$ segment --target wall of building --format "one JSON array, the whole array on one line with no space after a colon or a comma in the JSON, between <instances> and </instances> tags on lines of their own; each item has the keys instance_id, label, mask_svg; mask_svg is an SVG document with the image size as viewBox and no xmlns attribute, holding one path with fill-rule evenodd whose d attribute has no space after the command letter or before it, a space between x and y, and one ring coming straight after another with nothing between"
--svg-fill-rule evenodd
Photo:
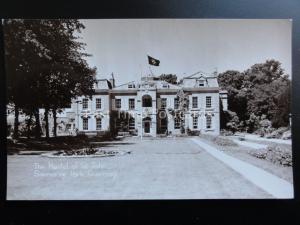
<instances>
[{"instance_id":1,"label":"wall of building","mask_svg":"<svg viewBox=\"0 0 300 225\"><path fill-rule=\"evenodd\" d=\"M175 86L170 89L164 89L158 85L159 86L149 86L147 88L142 85L135 85L140 88L129 89L127 85L110 90L102 90L100 93L105 92L104 94L99 94L99 91L88 102L88 109L82 109L82 103L76 103L76 100L82 101L83 97L78 97L72 104L73 116L75 115L75 123L79 130L79 131L83 131L83 122L82 118L88 118L88 131L96 131L96 118L102 117L102 126L101 131L107 131L110 129L109 114L111 109L116 110L115 106L115 99L121 99L121 108L117 109L117 110L129 112L135 119L135 127L138 131L138 135L145 135L156 136L157 132L157 104L159 99L166 98L166 107L165 107L168 119L168 131L174 134L180 134L181 132L180 128L175 128L174 116L169 113L168 109L174 109L174 103L177 91L184 87ZM188 79L185 82L188 87L184 89L189 95L189 108L185 116L185 128L188 128L192 130L200 130L202 133L219 134L220 126L220 97L225 99L226 93L221 96L220 95L219 90L213 79L208 80L208 86L201 88L193 86L193 82L195 83L197 79ZM143 119L147 117L151 118L150 132L147 134L144 133L144 127L142 130ZM149 95L152 99L152 107L142 107L142 100L144 95ZM198 117L197 128L193 128L193 116L195 113ZM135 109L129 109L129 99L135 99ZM96 98L101 98L101 109L96 109ZM207 108L206 105L206 97L211 96L211 107ZM193 97L197 97L198 103L197 108L193 108ZM211 127L207 128L207 116L211 116Z\"/></svg>"},{"instance_id":2,"label":"wall of building","mask_svg":"<svg viewBox=\"0 0 300 225\"><path fill-rule=\"evenodd\" d=\"M143 135L143 136L147 135L156 137L157 128L156 113L157 106L156 97L156 89L147 89L149 90L140 89L137 93L137 103L138 101L137 108L138 112L141 112L142 114L143 115L139 116L138 123L138 134L139 136ZM150 133L145 134L144 129L141 129L144 117L145 118L147 117L151 118L150 129ZM151 96L152 100L152 107L142 107L142 100L144 95L148 95Z\"/></svg>"},{"instance_id":3,"label":"wall of building","mask_svg":"<svg viewBox=\"0 0 300 225\"><path fill-rule=\"evenodd\" d=\"M84 130L87 131L96 131L96 123L96 117L102 118L101 119L101 129L97 131L107 131L110 129L109 122L109 103L110 99L108 94L103 95L97 94L90 99L88 98L88 108L84 109L82 103L83 99L88 97L83 96L81 96L74 100L71 107L75 113L74 112L75 118L75 124L79 131L84 131L83 128L83 118L88 118L88 130ZM97 97L101 99L101 107L100 109L96 109L96 101ZM80 101L79 104L75 102Z\"/></svg>"}]
</instances>

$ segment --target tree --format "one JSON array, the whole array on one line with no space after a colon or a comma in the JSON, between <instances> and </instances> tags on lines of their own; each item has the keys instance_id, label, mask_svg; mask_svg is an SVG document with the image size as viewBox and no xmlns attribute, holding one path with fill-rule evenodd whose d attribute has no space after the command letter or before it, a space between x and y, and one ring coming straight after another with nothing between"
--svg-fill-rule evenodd
<instances>
[{"instance_id":1,"label":"tree","mask_svg":"<svg viewBox=\"0 0 300 225\"><path fill-rule=\"evenodd\" d=\"M25 20L16 19L12 20L4 20L3 25L4 35L5 53L6 71L8 75L7 78L7 88L8 102L14 104L15 112L14 137L18 137L18 131L19 119L18 121L19 112L22 108L25 112L32 111L35 105L38 105L39 98L38 91L39 91L38 84L39 81L36 78L39 68L37 65L41 64L43 56L43 52L40 45L39 46L35 40L35 35L30 30L29 24L25 22Z\"/></svg>"},{"instance_id":2,"label":"tree","mask_svg":"<svg viewBox=\"0 0 300 225\"><path fill-rule=\"evenodd\" d=\"M174 74L161 74L160 76L155 79L165 81L171 84L177 84L177 76Z\"/></svg>"},{"instance_id":3,"label":"tree","mask_svg":"<svg viewBox=\"0 0 300 225\"><path fill-rule=\"evenodd\" d=\"M96 68L90 68L86 62L85 57L91 56L84 52L84 44L77 41L78 37L74 34L80 33L84 26L77 20L65 19L63 20L5 20L4 32L5 36L5 41L6 59L8 71L8 88L9 102L14 103L16 109L22 108L27 112L34 115L36 124L36 136L39 137L41 132L39 113L39 108L45 108L46 131L46 135L49 136L48 125L48 114L51 109L55 119L56 113L62 108L71 103L72 98L81 95L91 96L93 93L93 85L95 80ZM55 124L54 135L56 135L56 119L53 124ZM18 110L16 110L16 118L18 118ZM17 126L15 130L17 133Z\"/></svg>"},{"instance_id":4,"label":"tree","mask_svg":"<svg viewBox=\"0 0 300 225\"><path fill-rule=\"evenodd\" d=\"M244 120L248 118L247 105L247 90L244 89L244 73L242 73L238 71L232 70L230 70L223 73L219 74L218 78L218 82L221 88L228 91L228 109L233 112L236 112L237 116L242 120Z\"/></svg>"},{"instance_id":5,"label":"tree","mask_svg":"<svg viewBox=\"0 0 300 225\"><path fill-rule=\"evenodd\" d=\"M254 65L249 69L245 73L244 87L249 90L247 98L247 108L248 112L252 112L258 116L266 115L267 119L271 120L274 127L278 127L278 125L286 126L288 123L288 117L290 106L289 99L282 100L282 97L287 94L290 90L290 80L288 79L288 75L284 74L284 72L281 66L280 62L273 60L268 60L264 63ZM286 96L284 97L288 98L291 96ZM282 111L283 108L288 109Z\"/></svg>"},{"instance_id":6,"label":"tree","mask_svg":"<svg viewBox=\"0 0 300 225\"><path fill-rule=\"evenodd\" d=\"M281 67L280 61L272 60L268 60L264 63L259 63L252 66L244 72L234 71L230 70L223 73L219 74L218 79L220 87L228 91L228 96L229 110L230 110L236 113L240 121L240 129L246 129L251 132L258 128L254 118L261 118L264 114L267 119L272 121L272 127L286 126L288 124L288 120L290 109L290 80Z\"/></svg>"},{"instance_id":7,"label":"tree","mask_svg":"<svg viewBox=\"0 0 300 225\"><path fill-rule=\"evenodd\" d=\"M291 82L289 81L287 81L286 85L282 85L277 96L276 96L274 100L277 107L276 107L274 111L270 112L272 113L271 120L273 126L277 128L277 127L281 127L289 125L289 120L291 109Z\"/></svg>"}]
</instances>

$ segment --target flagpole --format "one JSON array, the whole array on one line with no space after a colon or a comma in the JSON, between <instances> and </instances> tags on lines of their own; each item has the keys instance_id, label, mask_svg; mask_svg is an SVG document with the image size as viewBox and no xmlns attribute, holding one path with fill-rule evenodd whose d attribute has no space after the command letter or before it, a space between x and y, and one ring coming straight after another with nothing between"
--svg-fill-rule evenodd
<instances>
[{"instance_id":1,"label":"flagpole","mask_svg":"<svg viewBox=\"0 0 300 225\"><path fill-rule=\"evenodd\" d=\"M149 69L152 75L153 77L154 75L151 69L151 66L149 66Z\"/></svg>"}]
</instances>

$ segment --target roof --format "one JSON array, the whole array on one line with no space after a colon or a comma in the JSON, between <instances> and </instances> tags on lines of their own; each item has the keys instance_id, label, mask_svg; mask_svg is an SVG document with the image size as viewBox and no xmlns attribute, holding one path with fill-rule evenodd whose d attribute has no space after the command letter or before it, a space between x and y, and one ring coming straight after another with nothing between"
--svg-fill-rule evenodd
<instances>
[{"instance_id":1,"label":"roof","mask_svg":"<svg viewBox=\"0 0 300 225\"><path fill-rule=\"evenodd\" d=\"M125 83L114 88L112 89L115 90L134 90L146 88L153 89L173 89L178 90L182 88L177 85L171 84L165 81L157 80L151 80L147 81L141 81L139 82L133 81Z\"/></svg>"},{"instance_id":2,"label":"roof","mask_svg":"<svg viewBox=\"0 0 300 225\"><path fill-rule=\"evenodd\" d=\"M202 88L200 87L199 86L199 82L204 82L204 87L219 87L217 79L217 76L214 74L210 74L200 71L188 76L183 78L180 83L179 86L186 88Z\"/></svg>"},{"instance_id":3,"label":"roof","mask_svg":"<svg viewBox=\"0 0 300 225\"><path fill-rule=\"evenodd\" d=\"M105 79L97 79L95 83L95 89L96 91L100 89L111 89L112 87L112 86L109 80Z\"/></svg>"}]
</instances>

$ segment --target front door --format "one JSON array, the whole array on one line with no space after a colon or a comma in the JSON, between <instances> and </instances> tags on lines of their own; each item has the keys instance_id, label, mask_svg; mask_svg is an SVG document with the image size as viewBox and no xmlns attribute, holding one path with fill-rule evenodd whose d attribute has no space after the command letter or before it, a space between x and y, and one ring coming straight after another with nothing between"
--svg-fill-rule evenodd
<instances>
[{"instance_id":1,"label":"front door","mask_svg":"<svg viewBox=\"0 0 300 225\"><path fill-rule=\"evenodd\" d=\"M150 121L144 121L144 133L150 133Z\"/></svg>"}]
</instances>

